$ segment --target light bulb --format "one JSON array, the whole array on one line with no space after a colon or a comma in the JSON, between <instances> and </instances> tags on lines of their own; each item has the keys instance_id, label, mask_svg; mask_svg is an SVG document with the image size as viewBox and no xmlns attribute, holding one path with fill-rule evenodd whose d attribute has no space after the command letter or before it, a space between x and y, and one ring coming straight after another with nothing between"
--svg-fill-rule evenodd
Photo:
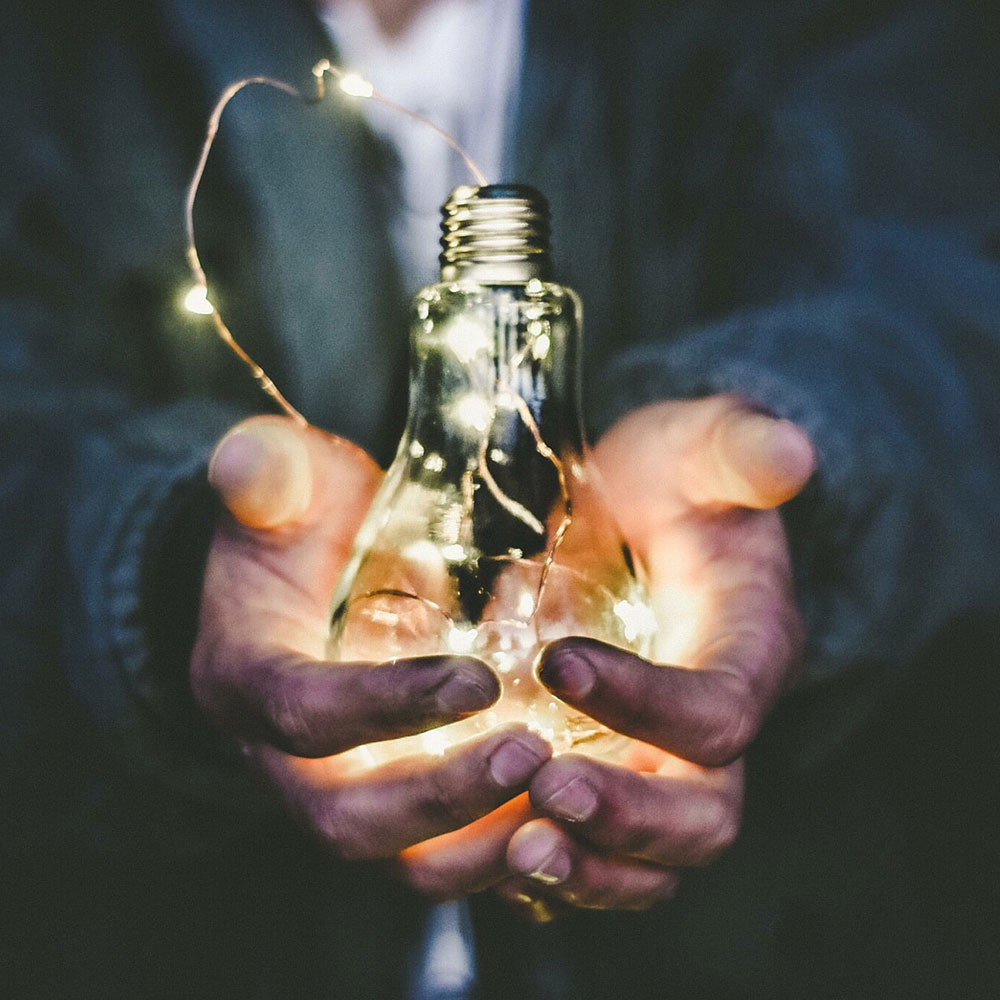
<instances>
[{"instance_id":1,"label":"light bulb","mask_svg":"<svg viewBox=\"0 0 1000 1000\"><path fill-rule=\"evenodd\" d=\"M570 634L595 638L643 653L650 652L655 624L644 591L634 573L619 532L584 457L578 386L580 303L574 292L550 281L548 210L543 198L529 187L495 185L457 188L444 207L442 281L417 293L413 307L409 417L399 449L359 534L353 558L338 587L331 628L331 656L354 661L448 653L478 656L493 668L502 683L502 697L490 710L429 733L365 746L360 758L376 764L407 753L441 752L460 741L506 722L524 721L550 741L555 749L613 754L628 742L544 690L533 673L539 652L547 642Z\"/></svg>"}]
</instances>

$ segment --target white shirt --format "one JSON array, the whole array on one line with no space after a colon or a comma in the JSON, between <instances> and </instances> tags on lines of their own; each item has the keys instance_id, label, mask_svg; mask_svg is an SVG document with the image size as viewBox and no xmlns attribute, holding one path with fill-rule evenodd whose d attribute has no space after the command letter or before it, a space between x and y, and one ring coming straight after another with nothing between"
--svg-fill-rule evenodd
<instances>
[{"instance_id":1,"label":"white shirt","mask_svg":"<svg viewBox=\"0 0 1000 1000\"><path fill-rule=\"evenodd\" d=\"M363 0L327 0L320 13L340 53L340 68L358 73L387 98L427 118L452 135L466 151L491 183L501 181L505 132L515 104L522 52L523 0L433 0L421 9L399 37L388 39L381 34L373 12ZM375 101L361 100L361 108L373 130L396 149L401 162L400 207L394 218L393 237L404 280L410 292L437 279L441 207L450 191L459 184L477 183L459 155L431 129Z\"/></svg>"},{"instance_id":2,"label":"white shirt","mask_svg":"<svg viewBox=\"0 0 1000 1000\"><path fill-rule=\"evenodd\" d=\"M340 68L357 73L385 97L429 119L456 139L491 183L509 179L501 177L506 129L515 105L522 53L523 0L433 0L420 10L401 36L389 40L382 35L370 7L361 0L327 0L320 13L340 53ZM401 165L400 204L393 218L393 240L403 279L411 293L438 279L441 207L455 185L477 183L460 156L433 130L377 102L363 99L360 105L372 130L396 149ZM464 903L448 903L432 908L411 993L413 1000L468 996L476 978L471 926Z\"/></svg>"}]
</instances>

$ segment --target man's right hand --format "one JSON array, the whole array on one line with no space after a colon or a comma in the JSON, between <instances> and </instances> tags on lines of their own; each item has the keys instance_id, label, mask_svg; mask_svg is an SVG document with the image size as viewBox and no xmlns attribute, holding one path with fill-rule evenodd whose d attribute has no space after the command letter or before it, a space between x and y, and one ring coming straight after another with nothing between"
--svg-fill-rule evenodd
<instances>
[{"instance_id":1,"label":"man's right hand","mask_svg":"<svg viewBox=\"0 0 1000 1000\"><path fill-rule=\"evenodd\" d=\"M500 695L497 679L480 660L458 657L425 657L379 664L330 662L325 659L331 598L381 474L374 463L358 448L313 428L301 429L284 417L255 417L236 426L216 447L208 477L226 505L208 555L202 598L200 624L191 664L191 687L204 715L239 742L289 810L338 856L350 859L389 859L410 846L467 826L523 793L552 750L542 739L521 726L498 730L438 757L408 757L379 768L365 769L353 755L336 756L355 746L414 733L462 718L490 705ZM505 870L503 836L464 836L458 842L469 845L453 886L436 876L431 891L437 896L462 895L479 882L490 883ZM524 799L503 811L520 813L527 807Z\"/></svg>"}]
</instances>

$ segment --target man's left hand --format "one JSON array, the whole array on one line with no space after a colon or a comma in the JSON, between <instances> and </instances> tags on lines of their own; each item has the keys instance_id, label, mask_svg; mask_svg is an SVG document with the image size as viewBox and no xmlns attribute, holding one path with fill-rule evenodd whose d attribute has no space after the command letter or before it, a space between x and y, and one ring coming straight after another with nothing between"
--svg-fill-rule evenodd
<instances>
[{"instance_id":1,"label":"man's left hand","mask_svg":"<svg viewBox=\"0 0 1000 1000\"><path fill-rule=\"evenodd\" d=\"M598 444L595 457L628 542L646 573L661 632L655 662L591 640L569 639L552 644L544 655L539 677L556 695L609 726L639 741L620 765L568 753L545 764L531 781L530 802L538 815L514 833L506 855L514 875L498 890L542 919L564 906L642 909L673 894L680 868L708 864L732 843L740 828L743 785L742 756L780 695L792 684L804 637L793 594L791 563L783 525L776 508L799 492L813 472L816 457L808 437L794 425L765 415L732 396L720 396L696 401L657 404L629 414Z\"/></svg>"}]
</instances>

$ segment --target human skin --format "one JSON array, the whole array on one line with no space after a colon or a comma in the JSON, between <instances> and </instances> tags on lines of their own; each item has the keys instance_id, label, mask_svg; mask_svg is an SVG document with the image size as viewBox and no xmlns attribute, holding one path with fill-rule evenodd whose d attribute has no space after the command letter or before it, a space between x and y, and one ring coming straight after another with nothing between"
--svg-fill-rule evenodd
<instances>
[{"instance_id":1,"label":"human skin","mask_svg":"<svg viewBox=\"0 0 1000 1000\"><path fill-rule=\"evenodd\" d=\"M471 658L438 657L381 664L331 664L324 660L331 594L380 475L370 458L341 440L277 417L256 417L234 428L215 449L209 476L226 506L207 560L200 629L191 665L192 690L207 717L239 743L292 815L341 858L387 861L410 885L435 898L454 898L491 887L539 920L567 906L642 909L673 894L680 868L708 863L731 843L739 828L743 782L741 755L794 675L802 642L785 533L776 508L803 488L816 462L804 432L731 396L649 405L623 418L593 452L626 539L646 573L653 604L665 624L658 663L588 640L567 638L551 645L542 657L540 678L560 697L641 743L618 765L569 754L552 759L549 746L527 729L513 726L452 749L442 758L410 758L368 771L340 751L458 719L495 701L500 686L484 664ZM697 627L676 631L668 627L679 600Z\"/></svg>"},{"instance_id":2,"label":"human skin","mask_svg":"<svg viewBox=\"0 0 1000 1000\"><path fill-rule=\"evenodd\" d=\"M431 4L432 0L362 0L371 9L381 32L386 39L394 39L403 33L420 10ZM336 6L339 0L318 0L318 6Z\"/></svg>"}]
</instances>

